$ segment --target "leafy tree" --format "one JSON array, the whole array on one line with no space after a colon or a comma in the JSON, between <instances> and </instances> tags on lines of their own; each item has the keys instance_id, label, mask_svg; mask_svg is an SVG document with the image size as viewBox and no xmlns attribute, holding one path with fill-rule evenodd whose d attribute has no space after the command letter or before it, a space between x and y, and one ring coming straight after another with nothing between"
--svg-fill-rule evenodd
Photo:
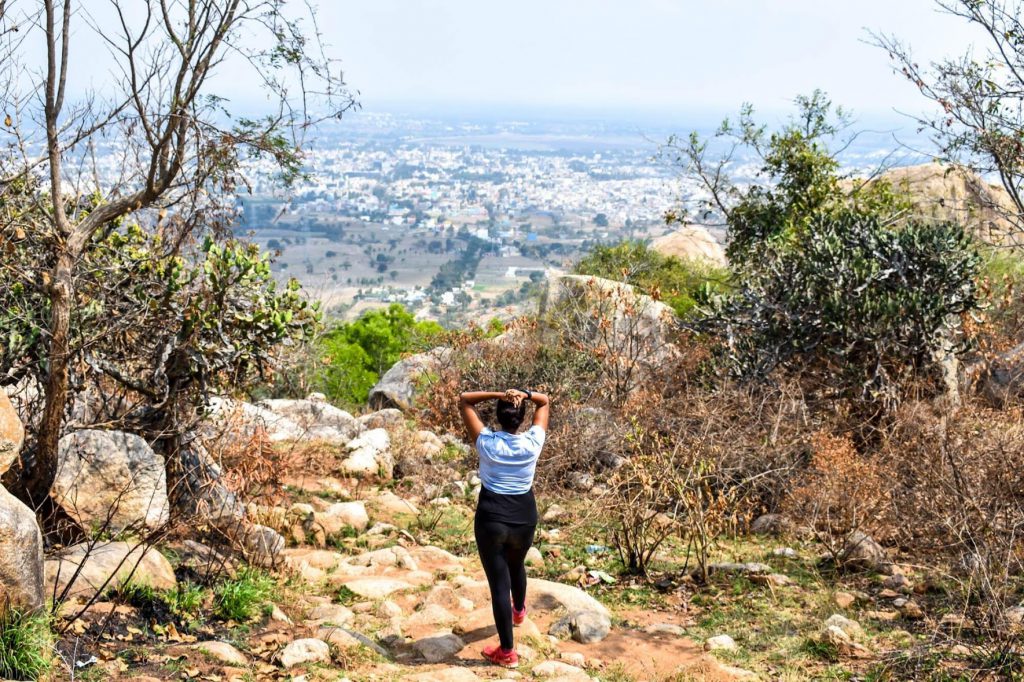
<instances>
[{"instance_id":1,"label":"leafy tree","mask_svg":"<svg viewBox=\"0 0 1024 682\"><path fill-rule=\"evenodd\" d=\"M302 176L302 134L321 118L336 116L354 104L337 70L312 38L302 30L302 8L281 0L109 1L102 21L82 10L74 0L8 0L0 4L0 90L8 108L2 122L13 140L0 154L0 195L34 177L45 178L41 186L28 188L34 193L32 226L38 252L34 292L42 297L46 323L39 328L46 350L36 360L44 399L35 440L28 449L20 493L33 505L45 502L57 467L57 445L62 432L72 387L80 384L77 374L85 357L73 325L83 300L77 289L94 247L119 229L127 218L168 236L167 254L182 255L182 249L226 228L246 156L265 158L274 164L283 183ZM213 90L213 80L229 54L237 58L231 66L253 73L271 103L272 113L259 119L245 118ZM96 42L109 46L112 76L101 92L85 91L79 97L68 86L69 63L82 60L77 43L85 33L93 33ZM118 139L118 178L108 183L80 163L97 142ZM40 79L24 60L32 51L46 55L46 66ZM238 253L232 245L220 255L233 259ZM161 309L160 301L143 302Z\"/></svg>"},{"instance_id":2,"label":"leafy tree","mask_svg":"<svg viewBox=\"0 0 1024 682\"><path fill-rule=\"evenodd\" d=\"M595 226L600 227L608 227L609 221L607 215L603 213L598 213L594 218L594 222Z\"/></svg>"},{"instance_id":3,"label":"leafy tree","mask_svg":"<svg viewBox=\"0 0 1024 682\"><path fill-rule=\"evenodd\" d=\"M970 239L958 225L908 222L901 218L908 200L884 181L852 182L840 175L839 164L830 149L847 120L820 91L797 100L798 114L777 132L755 123L751 107L744 107L737 128L724 122L716 136L731 141L724 158L711 160L709 143L693 134L685 145L673 147L685 169L706 186L710 198L696 213L721 215L729 228L728 254L735 273L735 290L714 300L705 317L692 323L694 329L715 334L721 341L721 362L738 376L764 378L779 368L817 379L817 388L826 395L885 405L897 400L907 381L935 367L940 358L961 349L960 316L977 306L975 282L979 259ZM731 182L726 172L729 161L741 148L752 150L760 162L760 184L743 188Z\"/></svg>"},{"instance_id":4,"label":"leafy tree","mask_svg":"<svg viewBox=\"0 0 1024 682\"><path fill-rule=\"evenodd\" d=\"M728 273L711 265L695 260L684 261L676 257L664 255L652 249L642 241L629 240L613 245L597 245L574 266L574 273L625 282L637 287L645 293L670 305L680 317L688 317L700 301L708 301L709 295L722 290L728 278Z\"/></svg>"}]
</instances>

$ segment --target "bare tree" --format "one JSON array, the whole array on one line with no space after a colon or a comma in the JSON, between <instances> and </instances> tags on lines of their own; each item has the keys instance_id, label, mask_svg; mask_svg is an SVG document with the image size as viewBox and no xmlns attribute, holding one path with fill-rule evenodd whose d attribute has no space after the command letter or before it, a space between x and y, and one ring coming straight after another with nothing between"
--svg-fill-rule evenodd
<instances>
[{"instance_id":1,"label":"bare tree","mask_svg":"<svg viewBox=\"0 0 1024 682\"><path fill-rule=\"evenodd\" d=\"M301 175L304 135L315 123L348 110L354 102L337 68L323 51L312 6L276 0L111 0L101 6L65 0L43 0L41 13L15 34L11 25L15 9L28 0L0 1L0 83L6 83L11 142L0 167L0 188L31 178L43 184L34 197L48 265L43 284L49 302L44 400L33 461L23 472L23 494L36 505L48 494L57 466L57 446L66 414L73 349L72 329L77 271L94 238L114 230L125 217L157 224L167 209L195 215L230 208L236 187L245 180L245 156L269 158L286 184ZM73 61L92 58L76 50L78 37L88 32L107 46L113 73L104 88L72 99L68 80ZM228 74L256 80L274 106L258 119L241 116L214 88ZM117 177L97 171L96 149L101 143L117 154ZM41 74L21 59L21 45L44 45L46 60ZM180 243L207 226L202 221L178 220L172 240Z\"/></svg>"},{"instance_id":2,"label":"bare tree","mask_svg":"<svg viewBox=\"0 0 1024 682\"><path fill-rule=\"evenodd\" d=\"M936 4L942 11L965 20L983 36L978 52L969 50L961 55L924 65L917 63L908 45L895 36L882 33L872 34L874 43L888 52L897 71L915 85L926 98L938 106L930 112L916 116L919 126L931 135L944 161L962 165L986 177L997 177L1009 198L1008 202L1000 201L998 196L980 192L978 200L1007 220L1017 234L1024 231L1024 22L1020 0L937 0Z\"/></svg>"}]
</instances>

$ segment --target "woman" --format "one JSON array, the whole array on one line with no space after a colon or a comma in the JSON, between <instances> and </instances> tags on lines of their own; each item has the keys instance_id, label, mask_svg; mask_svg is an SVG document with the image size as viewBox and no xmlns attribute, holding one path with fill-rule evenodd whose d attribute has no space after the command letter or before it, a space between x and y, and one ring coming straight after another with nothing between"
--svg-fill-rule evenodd
<instances>
[{"instance_id":1,"label":"woman","mask_svg":"<svg viewBox=\"0 0 1024 682\"><path fill-rule=\"evenodd\" d=\"M532 544L538 517L532 486L537 462L545 440L549 417L549 398L541 393L509 389L503 393L483 391L462 393L459 402L461 415L479 455L479 474L482 484L474 524L476 543L491 592L492 609L499 638L499 645L485 648L481 654L491 662L509 668L517 667L518 659L513 640L513 625L522 625L526 616L526 587L525 557ZM491 398L497 400L496 415L501 430L493 431L485 427L474 406ZM525 419L527 402L535 405L532 427L522 434L517 433Z\"/></svg>"}]
</instances>

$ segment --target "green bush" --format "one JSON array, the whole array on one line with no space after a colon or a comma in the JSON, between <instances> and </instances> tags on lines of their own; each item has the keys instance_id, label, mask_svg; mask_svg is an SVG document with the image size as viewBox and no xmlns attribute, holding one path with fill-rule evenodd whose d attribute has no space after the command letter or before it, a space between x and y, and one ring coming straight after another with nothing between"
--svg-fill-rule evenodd
<instances>
[{"instance_id":1,"label":"green bush","mask_svg":"<svg viewBox=\"0 0 1024 682\"><path fill-rule=\"evenodd\" d=\"M28 614L10 609L0 620L0 677L7 679L27 679L36 680L47 674L52 669L54 641L48 618L43 614Z\"/></svg>"},{"instance_id":2,"label":"green bush","mask_svg":"<svg viewBox=\"0 0 1024 682\"><path fill-rule=\"evenodd\" d=\"M396 303L385 309L369 311L353 322L340 324L324 334L320 342L324 365L314 385L332 401L348 404L361 404L365 402L370 390L382 374L397 362L405 353L429 347L444 331L439 325L431 321L419 321L401 305Z\"/></svg>"},{"instance_id":3,"label":"green bush","mask_svg":"<svg viewBox=\"0 0 1024 682\"><path fill-rule=\"evenodd\" d=\"M214 589L214 609L217 616L225 620L233 620L237 622L247 622L260 615L267 602L272 599L276 591L276 584L272 578L258 569L247 567L238 571L236 576L217 585Z\"/></svg>"},{"instance_id":4,"label":"green bush","mask_svg":"<svg viewBox=\"0 0 1024 682\"><path fill-rule=\"evenodd\" d=\"M617 244L596 246L573 267L576 274L605 278L630 284L670 305L680 317L687 317L699 303L706 302L710 294L723 291L728 278L728 272L710 264L695 260L682 260L676 257L664 255L652 249L643 242L635 240L627 240Z\"/></svg>"}]
</instances>

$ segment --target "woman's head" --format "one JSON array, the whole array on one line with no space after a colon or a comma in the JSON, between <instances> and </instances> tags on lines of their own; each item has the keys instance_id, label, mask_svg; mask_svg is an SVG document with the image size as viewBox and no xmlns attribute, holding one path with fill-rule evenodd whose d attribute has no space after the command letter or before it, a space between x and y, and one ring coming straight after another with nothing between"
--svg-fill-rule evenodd
<instances>
[{"instance_id":1,"label":"woman's head","mask_svg":"<svg viewBox=\"0 0 1024 682\"><path fill-rule=\"evenodd\" d=\"M524 421L526 412L526 400L522 400L516 403L502 399L498 399L496 407L496 416L501 428L505 431L512 433L516 433Z\"/></svg>"}]
</instances>

